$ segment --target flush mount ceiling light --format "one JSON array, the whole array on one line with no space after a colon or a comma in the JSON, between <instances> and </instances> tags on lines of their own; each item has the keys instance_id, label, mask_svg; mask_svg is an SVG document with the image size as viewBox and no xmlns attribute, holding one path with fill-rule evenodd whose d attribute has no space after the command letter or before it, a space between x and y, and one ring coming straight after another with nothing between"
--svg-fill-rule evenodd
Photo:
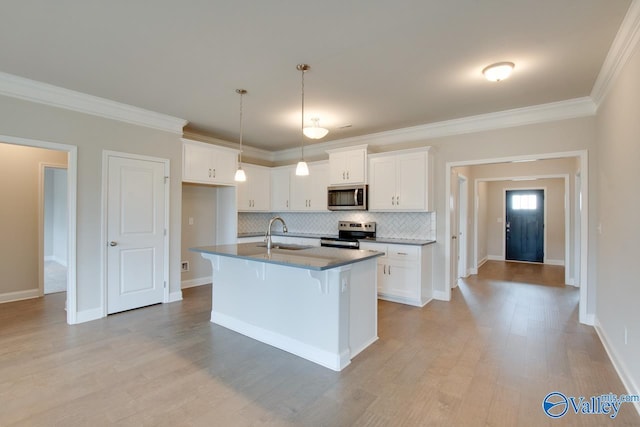
<instances>
[{"instance_id":1,"label":"flush mount ceiling light","mask_svg":"<svg viewBox=\"0 0 640 427\"><path fill-rule=\"evenodd\" d=\"M308 166L304 159L304 73L310 69L310 66L306 64L298 64L296 68L300 71L302 75L301 96L301 158L297 165L296 170L296 176L305 176L309 175L309 171Z\"/></svg>"},{"instance_id":2,"label":"flush mount ceiling light","mask_svg":"<svg viewBox=\"0 0 640 427\"><path fill-rule=\"evenodd\" d=\"M487 80L492 81L498 82L507 78L508 78L515 66L515 64L511 62L501 62L492 64L484 68L482 72Z\"/></svg>"},{"instance_id":3,"label":"flush mount ceiling light","mask_svg":"<svg viewBox=\"0 0 640 427\"><path fill-rule=\"evenodd\" d=\"M234 180L238 182L246 182L246 175L242 167L242 154L243 132L243 96L248 92L243 89L236 89L236 93L240 94L240 111L239 118L240 124L239 143L240 147L239 156L238 168L235 174Z\"/></svg>"},{"instance_id":4,"label":"flush mount ceiling light","mask_svg":"<svg viewBox=\"0 0 640 427\"><path fill-rule=\"evenodd\" d=\"M319 126L319 118L311 118L313 125L309 127L306 127L303 129L304 135L311 139L320 139L327 135L329 131L326 129Z\"/></svg>"}]
</instances>

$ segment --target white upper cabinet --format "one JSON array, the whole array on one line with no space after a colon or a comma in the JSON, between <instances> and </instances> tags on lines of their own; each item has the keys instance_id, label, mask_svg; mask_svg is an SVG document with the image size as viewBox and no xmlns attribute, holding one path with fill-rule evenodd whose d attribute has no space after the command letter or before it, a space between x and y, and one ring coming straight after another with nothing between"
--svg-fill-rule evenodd
<instances>
[{"instance_id":1,"label":"white upper cabinet","mask_svg":"<svg viewBox=\"0 0 640 427\"><path fill-rule=\"evenodd\" d=\"M429 171L429 154L428 149L422 149L397 151L392 153L376 154L369 156L369 209L373 211L429 211L431 194Z\"/></svg>"},{"instance_id":2,"label":"white upper cabinet","mask_svg":"<svg viewBox=\"0 0 640 427\"><path fill-rule=\"evenodd\" d=\"M343 149L328 150L329 156L329 185L356 184L365 184L367 175L367 145L361 145L363 146L351 147Z\"/></svg>"},{"instance_id":3,"label":"white upper cabinet","mask_svg":"<svg viewBox=\"0 0 640 427\"><path fill-rule=\"evenodd\" d=\"M291 175L290 194L290 209L297 211L327 211L327 191L329 167L326 162L309 163L309 176L301 176Z\"/></svg>"},{"instance_id":4,"label":"white upper cabinet","mask_svg":"<svg viewBox=\"0 0 640 427\"><path fill-rule=\"evenodd\" d=\"M237 197L238 211L269 211L271 203L270 189L271 187L271 172L270 168L261 166L243 163L242 166L245 172L247 178L246 182L237 182Z\"/></svg>"},{"instance_id":5,"label":"white upper cabinet","mask_svg":"<svg viewBox=\"0 0 640 427\"><path fill-rule=\"evenodd\" d=\"M271 168L271 211L276 212L286 211L290 210L290 186L291 176L293 173L293 168L289 166L284 167Z\"/></svg>"},{"instance_id":6,"label":"white upper cabinet","mask_svg":"<svg viewBox=\"0 0 640 427\"><path fill-rule=\"evenodd\" d=\"M234 178L237 162L238 150L222 147L200 142L183 139L183 181L206 184L235 185Z\"/></svg>"}]
</instances>

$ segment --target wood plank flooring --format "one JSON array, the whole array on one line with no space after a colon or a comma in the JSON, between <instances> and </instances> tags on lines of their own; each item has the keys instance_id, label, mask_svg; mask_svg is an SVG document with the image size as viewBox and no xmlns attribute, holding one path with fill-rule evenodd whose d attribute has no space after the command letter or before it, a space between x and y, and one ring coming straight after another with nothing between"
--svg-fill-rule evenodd
<instances>
[{"instance_id":1,"label":"wood plank flooring","mask_svg":"<svg viewBox=\"0 0 640 427\"><path fill-rule=\"evenodd\" d=\"M337 373L210 323L210 286L184 289L184 301L149 307L74 326L65 325L64 292L39 299L0 305L0 426L259 426L465 426L640 425L640 417L630 404L624 404L614 421L603 415L568 415L553 421L541 411L543 397L552 390L586 397L612 392L618 394L625 392L594 330L577 322L578 289L562 286L563 267L490 262L452 291L452 302L431 302L423 309L379 301L379 341L360 354L344 371Z\"/></svg>"}]
</instances>

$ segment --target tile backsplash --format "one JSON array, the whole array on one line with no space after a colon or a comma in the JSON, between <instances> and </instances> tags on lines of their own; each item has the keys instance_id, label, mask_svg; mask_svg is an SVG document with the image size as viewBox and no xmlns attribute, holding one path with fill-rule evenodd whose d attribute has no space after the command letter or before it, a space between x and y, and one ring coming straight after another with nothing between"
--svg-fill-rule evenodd
<instances>
[{"instance_id":1,"label":"tile backsplash","mask_svg":"<svg viewBox=\"0 0 640 427\"><path fill-rule=\"evenodd\" d=\"M310 233L328 235L337 235L338 221L347 221L366 222L375 221L377 225L377 236L389 238L424 239L435 240L436 228L436 219L435 212L408 213L382 212L367 212L351 211L347 212L305 213L295 212L267 213L238 213L238 233L264 232L271 217L278 215L284 219L290 232Z\"/></svg>"}]
</instances>

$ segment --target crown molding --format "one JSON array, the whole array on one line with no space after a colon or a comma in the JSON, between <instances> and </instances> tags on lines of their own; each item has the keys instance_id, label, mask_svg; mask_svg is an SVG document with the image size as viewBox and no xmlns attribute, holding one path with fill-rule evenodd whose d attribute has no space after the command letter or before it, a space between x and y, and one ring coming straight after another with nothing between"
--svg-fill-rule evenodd
<instances>
[{"instance_id":1,"label":"crown molding","mask_svg":"<svg viewBox=\"0 0 640 427\"><path fill-rule=\"evenodd\" d=\"M473 116L411 127L404 128L320 143L305 145L305 157L314 158L326 157L326 151L365 143L371 146L384 146L402 143L427 140L435 138L479 132L582 117L593 116L596 112L596 106L590 96L568 100L538 105ZM299 158L300 147L273 152L277 161L281 162Z\"/></svg>"},{"instance_id":2,"label":"crown molding","mask_svg":"<svg viewBox=\"0 0 640 427\"><path fill-rule=\"evenodd\" d=\"M186 120L98 97L6 73L0 72L0 95L6 96L101 117L178 134L182 134L183 127L187 124Z\"/></svg>"},{"instance_id":3,"label":"crown molding","mask_svg":"<svg viewBox=\"0 0 640 427\"><path fill-rule=\"evenodd\" d=\"M259 161L262 163L266 162L269 167L275 161L274 152L269 151L243 144L242 153L244 159L250 159ZM192 140L229 148L236 150L239 150L239 144L237 143L224 140L190 131L184 131L183 136L184 139Z\"/></svg>"},{"instance_id":4,"label":"crown molding","mask_svg":"<svg viewBox=\"0 0 640 427\"><path fill-rule=\"evenodd\" d=\"M629 58L632 54L640 39L640 0L633 0L626 14L602 66L595 83L592 89L591 96L597 107L599 106L606 96L610 88Z\"/></svg>"}]
</instances>

